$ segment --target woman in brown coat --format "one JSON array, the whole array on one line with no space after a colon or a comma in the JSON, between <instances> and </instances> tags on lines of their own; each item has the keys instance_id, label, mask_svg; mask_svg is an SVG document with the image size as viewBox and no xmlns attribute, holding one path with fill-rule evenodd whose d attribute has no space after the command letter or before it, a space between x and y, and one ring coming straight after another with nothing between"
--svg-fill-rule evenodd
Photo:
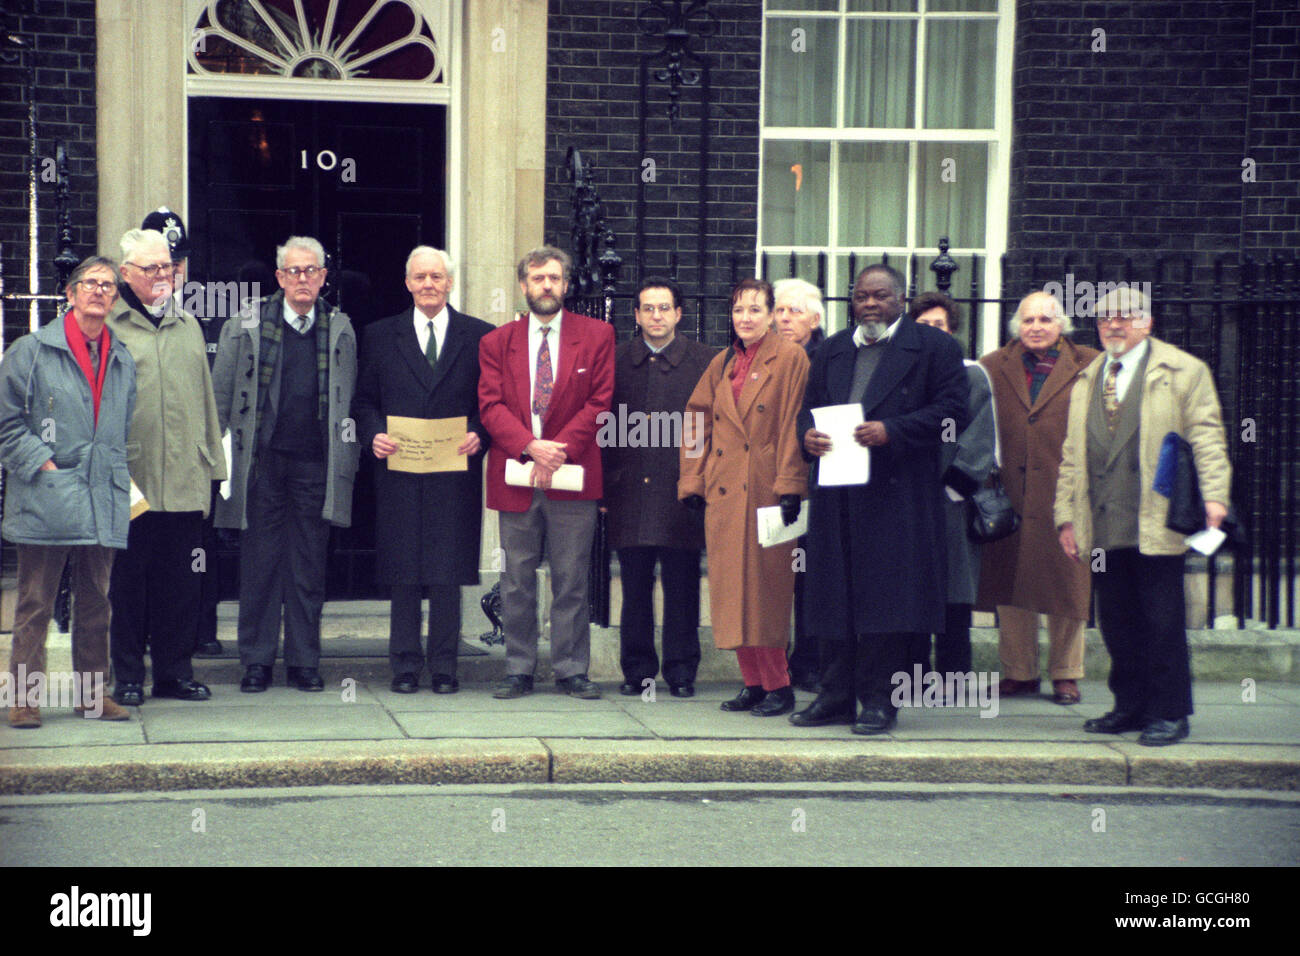
<instances>
[{"instance_id":1,"label":"woman in brown coat","mask_svg":"<svg viewBox=\"0 0 1300 956\"><path fill-rule=\"evenodd\" d=\"M1088 615L1090 588L1088 564L1071 561L1062 552L1052 516L1071 391L1078 375L1099 352L1072 343L1063 335L1073 329L1058 300L1039 291L1023 298L1010 325L1015 340L981 359L992 381L1001 453L1002 480L1011 501L1022 520L1019 530L1009 537L983 546L978 609L998 611L1001 670L1000 697L1036 694L1039 688L1038 614L1047 614L1049 637L1049 673L1055 702L1066 705L1080 701L1077 681L1083 677L1084 644L1083 627Z\"/></svg>"},{"instance_id":2,"label":"woman in brown coat","mask_svg":"<svg viewBox=\"0 0 1300 956\"><path fill-rule=\"evenodd\" d=\"M786 663L795 570L794 542L762 549L757 539L757 508L779 505L786 525L794 522L807 487L808 468L801 455L796 425L810 365L804 351L772 330L773 288L763 280L745 279L732 292L732 319L737 342L711 362L688 402L686 420L698 429L682 445L678 497L692 507L703 508L709 573L711 618L716 646L737 651L744 687L737 697L722 704L722 709L771 716L788 713L795 706Z\"/></svg>"}]
</instances>

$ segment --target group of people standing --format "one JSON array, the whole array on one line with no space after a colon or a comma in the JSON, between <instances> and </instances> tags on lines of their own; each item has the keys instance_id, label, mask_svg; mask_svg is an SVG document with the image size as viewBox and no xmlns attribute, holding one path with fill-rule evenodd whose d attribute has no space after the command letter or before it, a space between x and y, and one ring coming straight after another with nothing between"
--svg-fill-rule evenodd
<instances>
[{"instance_id":1,"label":"group of people standing","mask_svg":"<svg viewBox=\"0 0 1300 956\"><path fill-rule=\"evenodd\" d=\"M1112 658L1116 709L1089 731L1144 730L1144 743L1181 740L1192 705L1181 606L1181 549L1156 529L1161 505L1148 495L1149 449L1166 426L1192 442L1210 526L1222 520L1229 476L1217 401L1204 365L1149 335L1151 305L1138 293L1097 305L1105 356L1068 342L1069 319L1051 295L1027 296L1011 324L1015 340L977 364L962 362L957 304L937 292L920 295L905 310L903 277L885 264L864 268L852 288L852 326L826 338L820 293L807 282L745 279L732 291L732 346L719 352L680 333L681 291L668 278L645 279L634 302L639 335L616 347L611 325L563 309L572 267L564 251L543 245L520 260L517 279L529 310L497 328L450 307L455 265L447 252L419 245L405 261L411 308L367 328L360 344L347 316L325 302L326 254L316 239L293 236L277 249L276 291L223 325L210 373L203 326L174 297L177 251L159 231L134 229L122 238L123 264L92 256L71 274L65 318L17 341L0 363L0 455L8 480L3 535L18 545L19 596L10 679L44 670L44 636L63 564L74 571L74 668L107 680L110 606L114 694L85 715L122 720L143 698L145 647L153 657L153 696L198 701L212 696L193 676L205 516L241 533L238 642L244 693L270 686L283 616L286 684L319 692L320 626L329 526L350 523L353 481L363 453L376 469L377 576L391 588L391 689L456 693L461 587L479 583L482 486L499 517L506 675L493 692L505 700L532 694L538 658L537 567L550 564L552 668L558 691L583 700L602 696L589 675L588 562L599 509L605 510L622 581L621 694L640 694L661 672L673 696L692 697L698 664L701 552L707 550L710 611L716 645L736 651L744 687L721 708L811 726L845 722L856 734L884 734L897 722L893 677L929 660L933 634L939 671L969 672L971 607L998 610L1005 696L1038 691L1037 614L1047 613L1054 700L1078 702L1092 545L1115 550L1128 582L1097 580L1100 621ZM463 469L422 473L388 467L401 448L391 418L464 419ZM813 410L836 404L862 407L851 441L869 450L870 479L857 485L822 485L818 467L834 442L814 425ZM1021 529L980 552L964 531L964 502L999 467ZM612 410L680 416L674 441L602 441L599 424ZM806 513L807 533L792 544L762 547L755 512L769 506L790 526ZM663 662L655 652L652 595L657 564L663 587ZM41 725L32 703L10 709L11 726ZM792 683L818 692L798 713ZM133 481L147 510L131 519Z\"/></svg>"}]
</instances>

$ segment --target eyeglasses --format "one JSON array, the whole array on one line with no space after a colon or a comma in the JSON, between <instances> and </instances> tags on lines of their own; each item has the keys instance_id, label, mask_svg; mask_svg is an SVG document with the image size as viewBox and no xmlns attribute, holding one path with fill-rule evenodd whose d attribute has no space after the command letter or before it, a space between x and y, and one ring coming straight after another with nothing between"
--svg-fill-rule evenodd
<instances>
[{"instance_id":1,"label":"eyeglasses","mask_svg":"<svg viewBox=\"0 0 1300 956\"><path fill-rule=\"evenodd\" d=\"M1108 316L1097 316L1096 319L1098 325L1104 326L1112 322L1122 325L1129 325L1140 319L1140 316L1126 315L1110 315Z\"/></svg>"},{"instance_id":2,"label":"eyeglasses","mask_svg":"<svg viewBox=\"0 0 1300 956\"><path fill-rule=\"evenodd\" d=\"M157 278L161 273L165 273L169 275L173 272L175 267L173 263L156 264L145 266L130 262L123 263L129 265L142 272L150 279Z\"/></svg>"},{"instance_id":3,"label":"eyeglasses","mask_svg":"<svg viewBox=\"0 0 1300 956\"><path fill-rule=\"evenodd\" d=\"M279 270L295 280L305 277L307 280L311 280L325 271L323 268L316 266L301 267L295 266Z\"/></svg>"},{"instance_id":4,"label":"eyeglasses","mask_svg":"<svg viewBox=\"0 0 1300 956\"><path fill-rule=\"evenodd\" d=\"M86 280L78 280L78 284L88 291L94 291L102 293L106 293L116 288L116 283L111 281L104 281Z\"/></svg>"},{"instance_id":5,"label":"eyeglasses","mask_svg":"<svg viewBox=\"0 0 1300 956\"><path fill-rule=\"evenodd\" d=\"M665 303L656 305L650 304L642 305L638 306L638 311L645 314L650 315L657 313L664 315L668 315L674 312L676 307L670 304Z\"/></svg>"}]
</instances>

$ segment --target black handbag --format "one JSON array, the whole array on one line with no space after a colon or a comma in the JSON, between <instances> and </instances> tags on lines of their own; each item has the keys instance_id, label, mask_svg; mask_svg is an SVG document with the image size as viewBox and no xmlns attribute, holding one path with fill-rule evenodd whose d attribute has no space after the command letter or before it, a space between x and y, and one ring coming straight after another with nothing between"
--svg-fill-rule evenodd
<instances>
[{"instance_id":1,"label":"black handbag","mask_svg":"<svg viewBox=\"0 0 1300 956\"><path fill-rule=\"evenodd\" d=\"M1000 479L999 473L995 470L991 475L991 485L972 493L967 499L967 533L972 540L983 543L996 541L1014 534L1019 528L1021 519L1012 506Z\"/></svg>"}]
</instances>

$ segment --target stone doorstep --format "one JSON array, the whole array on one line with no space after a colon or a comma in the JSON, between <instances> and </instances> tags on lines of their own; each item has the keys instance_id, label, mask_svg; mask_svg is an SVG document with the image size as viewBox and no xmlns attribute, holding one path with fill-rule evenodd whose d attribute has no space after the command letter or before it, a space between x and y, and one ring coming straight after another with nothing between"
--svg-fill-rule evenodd
<instances>
[{"instance_id":1,"label":"stone doorstep","mask_svg":"<svg viewBox=\"0 0 1300 956\"><path fill-rule=\"evenodd\" d=\"M869 782L938 783L1236 789L1300 791L1300 747L1185 744L1157 755L1134 744L1111 744L927 741L900 743L896 741L617 740L527 739L280 742L107 746L101 747L12 749L0 752L0 794L85 793L365 784L542 783L573 784L623 782Z\"/></svg>"}]
</instances>

